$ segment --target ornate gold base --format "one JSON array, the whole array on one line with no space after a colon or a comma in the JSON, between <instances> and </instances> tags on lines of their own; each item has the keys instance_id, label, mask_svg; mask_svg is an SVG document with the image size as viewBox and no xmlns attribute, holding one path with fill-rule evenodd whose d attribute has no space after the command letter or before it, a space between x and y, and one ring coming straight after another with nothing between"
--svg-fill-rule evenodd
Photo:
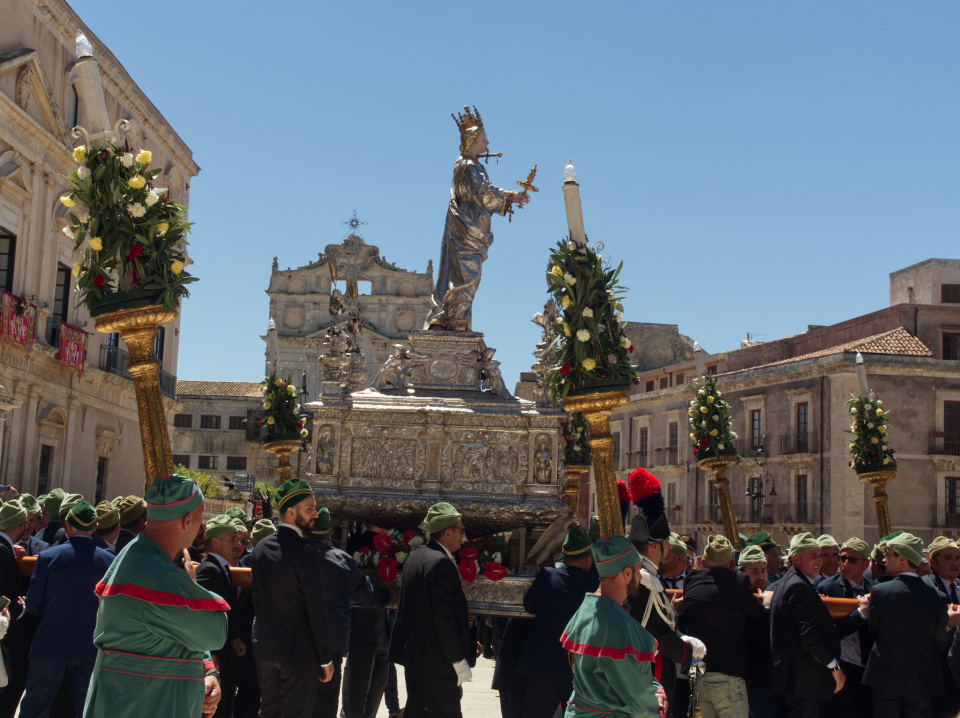
<instances>
[{"instance_id":1,"label":"ornate gold base","mask_svg":"<svg viewBox=\"0 0 960 718\"><path fill-rule=\"evenodd\" d=\"M101 333L118 333L128 349L130 358L127 369L132 378L137 402L144 461L145 492L155 477L168 475L173 472L172 454L159 384L159 374L161 363L154 355L158 326L172 322L178 317L176 312L165 310L160 304L146 307L116 311L97 317L95 321L96 330Z\"/></svg>"},{"instance_id":2,"label":"ornate gold base","mask_svg":"<svg viewBox=\"0 0 960 718\"><path fill-rule=\"evenodd\" d=\"M581 475L586 472L591 468L585 465L568 465L564 467L567 478L564 490L564 501L570 509L571 515L576 520L578 516L579 500L579 484Z\"/></svg>"},{"instance_id":3,"label":"ornate gold base","mask_svg":"<svg viewBox=\"0 0 960 718\"><path fill-rule=\"evenodd\" d=\"M281 483L291 478L292 467L290 465L290 457L292 453L299 450L301 445L300 440L278 440L263 443L264 450L275 455L278 461L278 472Z\"/></svg>"},{"instance_id":4,"label":"ornate gold base","mask_svg":"<svg viewBox=\"0 0 960 718\"><path fill-rule=\"evenodd\" d=\"M742 547L729 489L729 481L726 477L726 473L729 467L738 464L738 455L725 455L724 456L710 457L698 461L699 468L713 472L722 516L724 523L724 534L738 550Z\"/></svg>"},{"instance_id":5,"label":"ornate gold base","mask_svg":"<svg viewBox=\"0 0 960 718\"><path fill-rule=\"evenodd\" d=\"M871 484L874 492L874 499L877 516L879 536L883 537L892 532L892 527L889 513L888 498L885 489L887 482L896 478L896 472L891 470L876 471L861 473L858 477L861 482Z\"/></svg>"},{"instance_id":6,"label":"ornate gold base","mask_svg":"<svg viewBox=\"0 0 960 718\"><path fill-rule=\"evenodd\" d=\"M628 403L628 390L601 392L565 397L562 402L563 411L570 413L582 413L590 429L590 438L588 442L592 449L594 474L601 534L605 536L623 533L623 528L616 485L616 475L613 458L613 438L610 434L609 423L610 414L615 409Z\"/></svg>"}]
</instances>

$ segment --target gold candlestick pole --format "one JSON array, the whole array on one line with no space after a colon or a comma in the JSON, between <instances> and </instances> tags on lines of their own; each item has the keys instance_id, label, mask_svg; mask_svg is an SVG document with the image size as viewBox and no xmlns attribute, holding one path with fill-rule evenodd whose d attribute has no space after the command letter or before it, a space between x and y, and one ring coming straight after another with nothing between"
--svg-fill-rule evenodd
<instances>
[{"instance_id":1,"label":"gold candlestick pole","mask_svg":"<svg viewBox=\"0 0 960 718\"><path fill-rule=\"evenodd\" d=\"M174 321L178 317L176 312L164 310L162 306L152 305L146 307L122 310L101 315L95 319L96 330L101 333L118 333L128 349L130 359L126 371L131 375L135 390L144 458L145 490L149 488L154 477L171 475L173 469L171 448L159 384L159 374L161 363L154 355L158 326Z\"/></svg>"},{"instance_id":2,"label":"gold candlestick pole","mask_svg":"<svg viewBox=\"0 0 960 718\"><path fill-rule=\"evenodd\" d=\"M588 442L592 450L594 474L601 534L605 536L623 533L623 528L616 485L616 476L612 449L614 440L610 433L609 422L610 415L613 410L628 403L628 390L602 392L566 397L562 401L563 411L570 413L582 412L590 430Z\"/></svg>"},{"instance_id":3,"label":"gold candlestick pole","mask_svg":"<svg viewBox=\"0 0 960 718\"><path fill-rule=\"evenodd\" d=\"M299 439L283 439L263 443L264 450L275 455L278 461L278 472L281 483L290 479L292 469L290 465L290 457L293 452L300 450L301 442Z\"/></svg>"},{"instance_id":4,"label":"gold candlestick pole","mask_svg":"<svg viewBox=\"0 0 960 718\"><path fill-rule=\"evenodd\" d=\"M583 473L589 471L590 466L578 465L566 465L564 468L567 478L564 490L564 501L570 509L573 518L577 519L578 515L579 501L579 488L580 478Z\"/></svg>"},{"instance_id":5,"label":"gold candlestick pole","mask_svg":"<svg viewBox=\"0 0 960 718\"><path fill-rule=\"evenodd\" d=\"M879 536L883 537L892 532L888 503L888 496L885 490L887 482L896 478L896 472L891 470L882 470L860 473L858 479L862 482L871 484L874 492L874 499L877 516Z\"/></svg>"},{"instance_id":6,"label":"gold candlestick pole","mask_svg":"<svg viewBox=\"0 0 960 718\"><path fill-rule=\"evenodd\" d=\"M724 525L724 534L738 551L742 547L729 489L729 481L726 477L726 473L729 467L737 463L737 455L729 455L702 459L697 463L701 469L713 472Z\"/></svg>"}]
</instances>

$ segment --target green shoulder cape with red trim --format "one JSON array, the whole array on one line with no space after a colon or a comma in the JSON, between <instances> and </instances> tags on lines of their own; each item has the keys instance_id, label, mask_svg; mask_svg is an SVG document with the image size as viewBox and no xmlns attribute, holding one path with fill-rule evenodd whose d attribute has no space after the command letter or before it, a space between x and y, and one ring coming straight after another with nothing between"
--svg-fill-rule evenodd
<instances>
[{"instance_id":1,"label":"green shoulder cape with red trim","mask_svg":"<svg viewBox=\"0 0 960 718\"><path fill-rule=\"evenodd\" d=\"M566 709L565 718L596 717L598 713L613 716L645 717L656 718L659 714L656 693L660 687L653 677L653 664L656 654L656 641L646 629L611 599L593 594L587 594L578 610L567 625L560 639L564 648L571 653L574 673L574 690Z\"/></svg>"}]
</instances>

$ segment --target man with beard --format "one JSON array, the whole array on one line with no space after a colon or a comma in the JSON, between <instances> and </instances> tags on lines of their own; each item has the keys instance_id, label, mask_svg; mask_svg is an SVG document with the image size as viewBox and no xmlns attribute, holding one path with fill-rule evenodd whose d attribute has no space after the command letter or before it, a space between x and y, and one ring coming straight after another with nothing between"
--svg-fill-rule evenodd
<instances>
[{"instance_id":1,"label":"man with beard","mask_svg":"<svg viewBox=\"0 0 960 718\"><path fill-rule=\"evenodd\" d=\"M566 707L565 718L594 718L599 715L640 716L654 718L665 708L666 696L663 689L654 678L655 638L623 609L624 602L637 597L641 580L640 554L625 537L615 535L596 542L591 550L600 578L600 595L588 593L561 635L561 643L571 656L573 671L573 692Z\"/></svg>"},{"instance_id":2,"label":"man with beard","mask_svg":"<svg viewBox=\"0 0 960 718\"><path fill-rule=\"evenodd\" d=\"M759 625L751 625L747 634L749 648L747 657L748 669L746 679L750 718L781 718L786 712L783 696L772 691L770 685L770 670L771 660L769 611L764 610L764 622ZM759 545L745 547L738 559L738 570L749 578L751 591L763 594L765 600L769 600L767 556Z\"/></svg>"},{"instance_id":3,"label":"man with beard","mask_svg":"<svg viewBox=\"0 0 960 718\"><path fill-rule=\"evenodd\" d=\"M256 618L253 638L261 691L260 718L308 718L312 715L318 683L328 682L334 676L326 613L321 607L325 605L320 552L306 537L318 515L315 497L308 483L300 479L291 479L284 482L275 494L280 522L277 532L258 542L253 555L252 574L252 595Z\"/></svg>"}]
</instances>

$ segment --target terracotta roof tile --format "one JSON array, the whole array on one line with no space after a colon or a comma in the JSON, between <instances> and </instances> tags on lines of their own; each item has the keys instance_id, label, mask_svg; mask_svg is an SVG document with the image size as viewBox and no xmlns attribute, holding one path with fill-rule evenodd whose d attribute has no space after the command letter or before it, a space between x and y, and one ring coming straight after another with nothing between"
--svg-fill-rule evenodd
<instances>
[{"instance_id":1,"label":"terracotta roof tile","mask_svg":"<svg viewBox=\"0 0 960 718\"><path fill-rule=\"evenodd\" d=\"M254 397L258 398L262 396L261 386L259 382L200 381L196 380L178 380L176 384L176 396L210 396L233 397Z\"/></svg>"}]
</instances>

